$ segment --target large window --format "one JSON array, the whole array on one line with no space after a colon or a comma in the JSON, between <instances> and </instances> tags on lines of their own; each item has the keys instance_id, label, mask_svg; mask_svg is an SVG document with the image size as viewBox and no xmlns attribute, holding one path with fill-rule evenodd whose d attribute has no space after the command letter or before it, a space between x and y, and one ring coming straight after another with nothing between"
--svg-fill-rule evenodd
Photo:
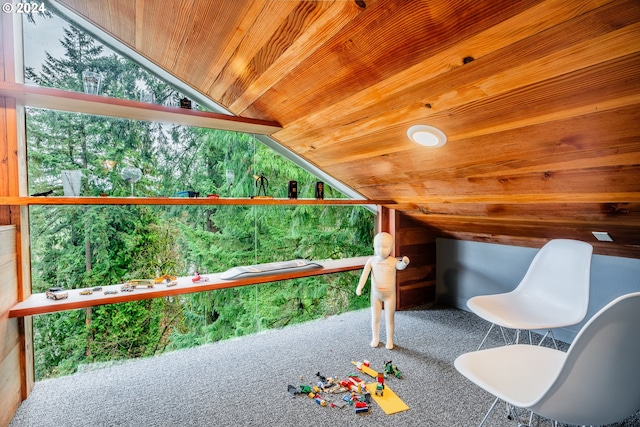
<instances>
[{"instance_id":1,"label":"large window","mask_svg":"<svg viewBox=\"0 0 640 427\"><path fill-rule=\"evenodd\" d=\"M33 290L39 293L54 285L69 289L99 286L166 274L184 276L200 272L220 272L233 266L301 258L318 260L370 254L374 214L362 207L338 206L224 206L127 205L55 206L31 206L30 213ZM289 180L297 180L299 197L313 197L317 178L267 148L252 135L230 132L27 108L28 177L30 194L157 197L195 194L245 198L256 194L259 175L268 178L267 195L286 198ZM285 325L368 305L368 298L355 296L356 275L347 273L248 287L111 305L34 317L37 378L73 372L82 364L147 355ZM60 36L57 49L38 55L43 62L26 61L27 82L74 91L93 90L107 96L174 104L185 95L62 21L37 18L35 23L24 23L25 39L31 40L54 21L63 26L52 33ZM100 77L96 87L85 88L87 71ZM329 186L325 187L325 198L345 197Z\"/></svg>"}]
</instances>

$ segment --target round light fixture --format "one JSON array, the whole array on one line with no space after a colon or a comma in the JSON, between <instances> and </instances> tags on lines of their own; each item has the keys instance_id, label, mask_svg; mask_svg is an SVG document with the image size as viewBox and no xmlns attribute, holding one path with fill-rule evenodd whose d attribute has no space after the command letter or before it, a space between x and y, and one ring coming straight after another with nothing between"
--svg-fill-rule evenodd
<instances>
[{"instance_id":1,"label":"round light fixture","mask_svg":"<svg viewBox=\"0 0 640 427\"><path fill-rule=\"evenodd\" d=\"M416 143L427 147L434 148L441 147L445 144L447 139L445 134L440 130L434 127L425 125L414 125L409 128L407 132L409 139Z\"/></svg>"}]
</instances>

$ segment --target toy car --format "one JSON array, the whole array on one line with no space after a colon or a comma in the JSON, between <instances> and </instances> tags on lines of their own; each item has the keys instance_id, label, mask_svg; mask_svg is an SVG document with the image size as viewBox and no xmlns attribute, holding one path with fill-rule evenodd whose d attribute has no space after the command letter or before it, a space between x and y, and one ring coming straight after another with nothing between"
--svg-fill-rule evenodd
<instances>
[{"instance_id":1,"label":"toy car","mask_svg":"<svg viewBox=\"0 0 640 427\"><path fill-rule=\"evenodd\" d=\"M119 292L116 290L105 290L104 293L105 295L116 294Z\"/></svg>"},{"instance_id":2,"label":"toy car","mask_svg":"<svg viewBox=\"0 0 640 427\"><path fill-rule=\"evenodd\" d=\"M46 292L46 297L54 300L58 300L68 298L68 292L63 289L64 288L58 287L52 287L47 291Z\"/></svg>"},{"instance_id":3,"label":"toy car","mask_svg":"<svg viewBox=\"0 0 640 427\"><path fill-rule=\"evenodd\" d=\"M168 287L177 285L177 277L168 275L167 276L166 274L162 276L154 279L154 283L159 284L166 284L167 288Z\"/></svg>"},{"instance_id":4,"label":"toy car","mask_svg":"<svg viewBox=\"0 0 640 427\"><path fill-rule=\"evenodd\" d=\"M130 280L125 283L122 285L123 287L127 286L134 289L139 286L145 286L149 288L155 287L154 286L154 280L150 279L133 279L135 280Z\"/></svg>"},{"instance_id":5,"label":"toy car","mask_svg":"<svg viewBox=\"0 0 640 427\"><path fill-rule=\"evenodd\" d=\"M194 275L191 280L192 280L193 283L196 283L209 280L209 278L205 276L201 276L198 272L195 272Z\"/></svg>"},{"instance_id":6,"label":"toy car","mask_svg":"<svg viewBox=\"0 0 640 427\"><path fill-rule=\"evenodd\" d=\"M93 294L93 289L83 289L78 293L81 295L89 295Z\"/></svg>"}]
</instances>

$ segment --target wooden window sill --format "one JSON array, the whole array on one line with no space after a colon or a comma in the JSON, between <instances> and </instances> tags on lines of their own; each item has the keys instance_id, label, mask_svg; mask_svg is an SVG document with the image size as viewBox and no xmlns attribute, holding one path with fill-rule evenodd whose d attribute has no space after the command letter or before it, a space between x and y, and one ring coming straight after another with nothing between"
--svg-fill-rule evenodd
<instances>
[{"instance_id":1,"label":"wooden window sill","mask_svg":"<svg viewBox=\"0 0 640 427\"><path fill-rule=\"evenodd\" d=\"M362 269L370 256L364 256L337 260L315 261L323 267L309 270L287 272L261 276L248 277L231 280L224 280L219 277L223 273L201 274L202 277L208 277L207 281L193 283L191 277L177 277L178 284L171 287L161 284L156 285L152 288L139 287L132 292L121 292L120 284L104 286L102 291L95 292L90 295L80 295L81 288L68 290L68 298L57 300L48 299L44 293L33 294L25 300L14 305L9 311L9 317L21 317L89 307L101 305L148 299L198 292L272 282ZM118 290L117 294L104 295L104 290Z\"/></svg>"}]
</instances>

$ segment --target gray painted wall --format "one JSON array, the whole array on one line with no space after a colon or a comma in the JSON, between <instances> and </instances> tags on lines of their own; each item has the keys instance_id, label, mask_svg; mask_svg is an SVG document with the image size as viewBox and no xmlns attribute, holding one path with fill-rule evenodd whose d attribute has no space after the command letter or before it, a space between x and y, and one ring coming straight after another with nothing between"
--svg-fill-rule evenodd
<instances>
[{"instance_id":1,"label":"gray painted wall","mask_svg":"<svg viewBox=\"0 0 640 427\"><path fill-rule=\"evenodd\" d=\"M507 292L515 288L524 275L538 249L477 242L446 239L437 239L437 270L436 287L437 301L468 311L466 300L477 295ZM591 267L591 288L589 308L584 321L571 327L554 330L554 334L557 339L570 343L585 322L601 308L616 297L627 293L640 291L640 259L624 258L599 255L593 255Z\"/></svg>"}]
</instances>

